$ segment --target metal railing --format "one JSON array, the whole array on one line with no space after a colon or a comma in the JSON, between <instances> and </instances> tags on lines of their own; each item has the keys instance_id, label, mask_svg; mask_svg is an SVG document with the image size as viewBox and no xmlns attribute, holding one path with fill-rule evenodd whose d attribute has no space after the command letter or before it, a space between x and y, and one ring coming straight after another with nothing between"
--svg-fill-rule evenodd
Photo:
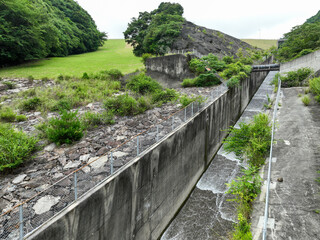
<instances>
[{"instance_id":1,"label":"metal railing","mask_svg":"<svg viewBox=\"0 0 320 240\"><path fill-rule=\"evenodd\" d=\"M122 169L133 159L147 151L151 147L177 128L185 123L197 113L210 104L228 89L222 84L213 89L207 97L205 103L193 102L186 107L178 111L161 121L112 149L102 156L89 159L89 162L85 164L81 167L64 176L59 180L36 194L32 197L18 204L11 209L5 212L0 215L0 239L22 239L58 213L76 201L94 187L100 184L121 169Z\"/></svg>"},{"instance_id":2,"label":"metal railing","mask_svg":"<svg viewBox=\"0 0 320 240\"><path fill-rule=\"evenodd\" d=\"M267 184L266 196L265 207L264 219L263 234L263 240L266 240L267 232L268 215L269 205L269 193L270 189L271 171L272 159L273 143L274 139L275 123L279 101L281 88L281 81L279 77L278 82L278 86L275 104L274 107L272 122L271 142L270 152L269 157L268 171Z\"/></svg>"}]
</instances>

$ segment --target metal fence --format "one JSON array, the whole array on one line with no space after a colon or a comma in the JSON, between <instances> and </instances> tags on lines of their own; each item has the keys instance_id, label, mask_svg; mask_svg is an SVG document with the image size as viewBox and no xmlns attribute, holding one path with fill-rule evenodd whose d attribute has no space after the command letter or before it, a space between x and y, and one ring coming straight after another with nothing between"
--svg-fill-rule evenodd
<instances>
[{"instance_id":1,"label":"metal fence","mask_svg":"<svg viewBox=\"0 0 320 240\"><path fill-rule=\"evenodd\" d=\"M22 239L48 220L73 203L91 189L107 179L126 165L131 160L138 156L140 156L155 144L162 140L168 134L195 116L195 114L205 108L228 89L222 84L214 88L203 103L193 102L186 107L169 116L166 120L161 121L109 151L104 155L93 159L85 165L67 175L26 201L20 203L11 209L0 215L0 239Z\"/></svg>"},{"instance_id":2,"label":"metal fence","mask_svg":"<svg viewBox=\"0 0 320 240\"><path fill-rule=\"evenodd\" d=\"M273 143L274 139L275 123L279 101L281 88L281 81L279 77L278 82L278 87L275 104L274 107L272 122L272 123L271 144L269 158L268 170L267 185L266 195L265 208L264 218L263 235L263 240L266 240L267 232L268 215L269 203L269 193L270 189L271 171L272 159Z\"/></svg>"}]
</instances>

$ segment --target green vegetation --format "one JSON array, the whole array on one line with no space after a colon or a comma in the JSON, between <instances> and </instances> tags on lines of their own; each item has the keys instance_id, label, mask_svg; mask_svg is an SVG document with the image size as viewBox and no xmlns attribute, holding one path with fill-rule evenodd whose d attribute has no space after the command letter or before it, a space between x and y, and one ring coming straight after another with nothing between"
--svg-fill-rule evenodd
<instances>
[{"instance_id":1,"label":"green vegetation","mask_svg":"<svg viewBox=\"0 0 320 240\"><path fill-rule=\"evenodd\" d=\"M48 125L45 129L45 133L48 139L53 142L59 145L64 143L69 144L73 143L73 142L81 139L83 135L83 131L85 128L84 124L82 123L80 119L77 115L77 111L73 112L64 110L61 113L60 117L53 118L48 121Z\"/></svg>"},{"instance_id":2,"label":"green vegetation","mask_svg":"<svg viewBox=\"0 0 320 240\"><path fill-rule=\"evenodd\" d=\"M310 97L307 95L306 95L301 99L305 106L308 106L310 103Z\"/></svg>"},{"instance_id":3,"label":"green vegetation","mask_svg":"<svg viewBox=\"0 0 320 240\"><path fill-rule=\"evenodd\" d=\"M111 125L115 123L114 118L114 116L112 112L95 113L93 112L87 112L82 116L81 120L84 125L86 129L91 129L99 126L100 125Z\"/></svg>"},{"instance_id":4,"label":"green vegetation","mask_svg":"<svg viewBox=\"0 0 320 240\"><path fill-rule=\"evenodd\" d=\"M319 18L320 13L318 12L316 15L310 18L303 24L295 27L289 32L283 35L286 40L281 46L277 52L276 57L279 62L285 62L302 56L312 52L320 48L320 44L319 40L320 36L320 16Z\"/></svg>"},{"instance_id":5,"label":"green vegetation","mask_svg":"<svg viewBox=\"0 0 320 240\"><path fill-rule=\"evenodd\" d=\"M31 156L31 155L36 149L37 138L27 136L24 132L13 129L9 124L0 123L0 172L5 170L14 168L21 164Z\"/></svg>"},{"instance_id":6,"label":"green vegetation","mask_svg":"<svg viewBox=\"0 0 320 240\"><path fill-rule=\"evenodd\" d=\"M277 45L277 40L265 39L240 39L243 41L253 46L260 48L264 50L268 50L269 49L272 47L276 47Z\"/></svg>"},{"instance_id":7,"label":"green vegetation","mask_svg":"<svg viewBox=\"0 0 320 240\"><path fill-rule=\"evenodd\" d=\"M50 57L52 58L38 60L11 67L3 68L0 69L0 77L6 77L13 78L17 77L22 78L31 75L36 79L40 79L45 78L54 79L62 74L65 76L72 76L78 78L82 77L84 72L91 73L97 73L106 69L118 69L123 73L130 73L142 67L141 58L135 57L132 52L132 48L130 46L126 45L124 40L109 40L101 47L97 50L98 51L64 57Z\"/></svg>"},{"instance_id":8,"label":"green vegetation","mask_svg":"<svg viewBox=\"0 0 320 240\"><path fill-rule=\"evenodd\" d=\"M270 148L271 134L271 128L269 119L266 114L257 114L251 123L240 123L240 127L239 129L232 127L229 130L229 136L224 142L224 149L228 152L233 152L242 160L246 159L249 165L248 168L242 171L242 176L228 184L229 190L226 192L235 196L236 197L228 200L237 202L238 222L235 224L235 228L233 232L233 239L241 240L244 239L252 239L252 235L250 231L250 225L249 221L252 208L252 203L260 192L262 181L258 173L260 167L264 164L265 158Z\"/></svg>"},{"instance_id":9,"label":"green vegetation","mask_svg":"<svg viewBox=\"0 0 320 240\"><path fill-rule=\"evenodd\" d=\"M309 84L311 92L315 95L315 99L319 102L320 102L320 77L316 78L314 78L309 80Z\"/></svg>"},{"instance_id":10,"label":"green vegetation","mask_svg":"<svg viewBox=\"0 0 320 240\"><path fill-rule=\"evenodd\" d=\"M13 122L17 121L18 122L25 121L27 119L25 115L17 115L13 110L13 109L7 106L5 107L0 108L0 121L5 122Z\"/></svg>"},{"instance_id":11,"label":"green vegetation","mask_svg":"<svg viewBox=\"0 0 320 240\"><path fill-rule=\"evenodd\" d=\"M307 85L308 83L309 82L305 81L312 73L313 71L309 68L301 68L295 71L291 71L282 75L279 73L276 74L273 80L273 83L276 87L278 84L278 78L280 77L282 87L294 87Z\"/></svg>"},{"instance_id":12,"label":"green vegetation","mask_svg":"<svg viewBox=\"0 0 320 240\"><path fill-rule=\"evenodd\" d=\"M132 18L132 19L124 33L124 36L127 43L133 46L133 53L137 56L141 56L145 53L149 53L155 55L164 55L175 40L180 34L182 26L184 20L182 16L183 12L183 8L180 4L176 3L162 2L157 9L150 12L140 12L138 18Z\"/></svg>"},{"instance_id":13,"label":"green vegetation","mask_svg":"<svg viewBox=\"0 0 320 240\"><path fill-rule=\"evenodd\" d=\"M24 61L42 58L49 56L66 56L72 54L76 54L93 51L97 50L103 43L106 38L106 33L99 32L91 16L73 0L39 0L35 1L21 0L8 0L0 2L0 36L1 34L0 43L1 47L0 60L0 65L13 64L19 63Z\"/></svg>"}]
</instances>

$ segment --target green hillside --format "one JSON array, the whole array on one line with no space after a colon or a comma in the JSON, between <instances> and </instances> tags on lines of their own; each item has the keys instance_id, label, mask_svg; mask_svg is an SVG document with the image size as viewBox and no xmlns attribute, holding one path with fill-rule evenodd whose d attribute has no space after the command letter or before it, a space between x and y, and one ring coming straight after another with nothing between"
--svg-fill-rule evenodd
<instances>
[{"instance_id":1,"label":"green hillside","mask_svg":"<svg viewBox=\"0 0 320 240\"><path fill-rule=\"evenodd\" d=\"M273 46L277 47L277 40L269 39L240 39L243 41L253 46L266 50Z\"/></svg>"},{"instance_id":2,"label":"green hillside","mask_svg":"<svg viewBox=\"0 0 320 240\"><path fill-rule=\"evenodd\" d=\"M36 79L40 79L44 77L55 78L60 74L80 77L84 72L93 73L103 70L118 69L124 73L132 72L142 67L141 58L135 57L132 52L132 48L126 44L123 39L116 39L112 40L108 40L104 45L94 52L68 56L69 57L55 57L38 60L16 66L0 69L0 77L10 77L25 78L32 75Z\"/></svg>"}]
</instances>

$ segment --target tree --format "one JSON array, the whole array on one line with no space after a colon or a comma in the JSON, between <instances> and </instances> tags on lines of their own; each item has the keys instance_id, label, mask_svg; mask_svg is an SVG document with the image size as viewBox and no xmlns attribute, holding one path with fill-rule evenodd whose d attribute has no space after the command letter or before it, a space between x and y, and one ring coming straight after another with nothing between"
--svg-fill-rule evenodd
<instances>
[{"instance_id":1,"label":"tree","mask_svg":"<svg viewBox=\"0 0 320 240\"><path fill-rule=\"evenodd\" d=\"M0 0L0 65L14 64L29 60L53 56L64 56L97 50L107 38L106 32L99 32L91 16L73 0Z\"/></svg>"},{"instance_id":2,"label":"tree","mask_svg":"<svg viewBox=\"0 0 320 240\"><path fill-rule=\"evenodd\" d=\"M184 20L182 16L183 12L183 9L181 5L177 3L162 2L157 9L150 12L140 12L138 18L132 18L132 19L124 33L124 36L127 43L133 45L133 53L137 56L142 56L142 54L147 53L158 55L164 55L178 36L180 35L182 24Z\"/></svg>"}]
</instances>

